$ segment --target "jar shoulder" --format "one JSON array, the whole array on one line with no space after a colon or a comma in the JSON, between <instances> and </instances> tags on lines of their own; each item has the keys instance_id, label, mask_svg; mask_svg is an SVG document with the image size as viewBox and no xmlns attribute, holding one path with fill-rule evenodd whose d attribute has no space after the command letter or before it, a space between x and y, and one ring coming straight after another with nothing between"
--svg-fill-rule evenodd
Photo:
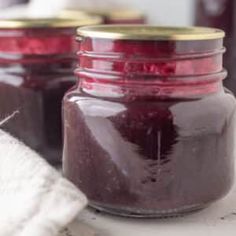
<instances>
[{"instance_id":1,"label":"jar shoulder","mask_svg":"<svg viewBox=\"0 0 236 236\"><path fill-rule=\"evenodd\" d=\"M138 101L127 103L116 101L110 101L82 95L71 90L64 98L64 104L63 106L65 123L72 123L69 121L73 120L73 125L82 127L80 126L84 121L87 127L95 124L111 129L111 125L131 132L143 132L147 135L152 130L176 130L182 138L196 137L197 136L201 137L205 135L217 135L221 136L224 130L234 129L236 113L236 101L233 95L227 91L218 94L210 95L200 99L183 100L147 101ZM80 120L83 120L83 122L76 122Z\"/></svg>"},{"instance_id":2,"label":"jar shoulder","mask_svg":"<svg viewBox=\"0 0 236 236\"><path fill-rule=\"evenodd\" d=\"M97 112L99 116L100 109L107 110L112 108L112 110L119 109L121 107L125 108L125 110L133 109L134 107L141 108L142 106L141 112L150 109L165 109L170 111L170 113L183 113L186 115L187 113L194 114L198 114L202 113L209 114L217 114L223 116L231 113L235 110L236 106L236 100L232 92L227 89L221 92L196 99L182 99L160 100L141 100L129 102L125 102L120 100L115 100L100 99L102 98L88 96L77 91L72 89L65 95L64 100L64 105L69 104L76 104L79 110L84 111L95 110L92 112Z\"/></svg>"}]
</instances>

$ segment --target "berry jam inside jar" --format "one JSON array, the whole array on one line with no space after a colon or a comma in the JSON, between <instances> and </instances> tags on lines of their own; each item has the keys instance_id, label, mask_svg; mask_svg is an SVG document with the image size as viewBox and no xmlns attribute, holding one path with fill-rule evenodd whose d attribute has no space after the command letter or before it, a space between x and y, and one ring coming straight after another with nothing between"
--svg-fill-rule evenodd
<instances>
[{"instance_id":1,"label":"berry jam inside jar","mask_svg":"<svg viewBox=\"0 0 236 236\"><path fill-rule=\"evenodd\" d=\"M79 21L62 19L32 19L0 20L0 118L3 119L13 114L15 115L2 127L7 131L41 154L52 164L57 164L61 162L62 150L61 117L61 104L64 94L69 88L75 84L75 78L73 72L75 61L75 53L77 46L74 41L75 30L78 25L83 25L95 23L95 19L88 18Z\"/></svg>"},{"instance_id":2,"label":"berry jam inside jar","mask_svg":"<svg viewBox=\"0 0 236 236\"><path fill-rule=\"evenodd\" d=\"M228 79L224 81L224 85L229 89L236 95L236 48L235 44L236 40L236 0L198 0L196 6L196 22L195 20L196 25L220 28L226 32L225 45L227 49L224 58L224 64L229 73Z\"/></svg>"},{"instance_id":3,"label":"berry jam inside jar","mask_svg":"<svg viewBox=\"0 0 236 236\"><path fill-rule=\"evenodd\" d=\"M231 92L223 88L222 81L226 76L226 71L222 68L223 43L224 31L207 28L167 28L147 26L123 26L106 26L84 27L78 30L79 56L80 65L76 72L79 79L77 85L65 95L63 104L64 118L64 138L63 169L64 175L82 190L88 197L91 207L114 214L137 217L158 217L182 215L205 207L226 195L232 186L234 175L235 99Z\"/></svg>"}]
</instances>

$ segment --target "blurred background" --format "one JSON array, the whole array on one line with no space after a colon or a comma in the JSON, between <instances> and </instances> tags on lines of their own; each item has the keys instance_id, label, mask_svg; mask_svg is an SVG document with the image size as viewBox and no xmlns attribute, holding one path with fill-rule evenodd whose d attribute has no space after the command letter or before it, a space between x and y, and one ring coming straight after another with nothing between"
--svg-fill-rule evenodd
<instances>
[{"instance_id":1,"label":"blurred background","mask_svg":"<svg viewBox=\"0 0 236 236\"><path fill-rule=\"evenodd\" d=\"M0 8L4 11L0 12L2 17L6 16L10 16L16 14L23 14L22 12L26 10L26 7L23 5L16 5L24 3L30 2L27 11L30 7L30 12L36 15L45 15L52 14L62 8L86 7L92 7L96 6L96 8L111 7L125 7L132 8L140 10L146 14L148 19L148 22L152 23L156 23L164 25L191 25L193 22L193 9L195 0L179 0L175 1L159 0L97 0L30 0L32 1L24 0L0 0ZM9 8L10 6L14 6L14 8Z\"/></svg>"},{"instance_id":2,"label":"blurred background","mask_svg":"<svg viewBox=\"0 0 236 236\"><path fill-rule=\"evenodd\" d=\"M189 25L193 24L193 13L195 0L179 0L175 1L161 0L126 0L116 0L126 6L133 8L136 8L142 11L147 14L149 22L152 23L156 23L164 25Z\"/></svg>"}]
</instances>

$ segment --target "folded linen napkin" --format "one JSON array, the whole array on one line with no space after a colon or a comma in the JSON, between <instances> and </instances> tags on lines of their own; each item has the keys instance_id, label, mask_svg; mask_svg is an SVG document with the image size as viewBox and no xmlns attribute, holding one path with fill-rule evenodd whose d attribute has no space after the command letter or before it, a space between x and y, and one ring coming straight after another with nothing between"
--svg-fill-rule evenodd
<instances>
[{"instance_id":1,"label":"folded linen napkin","mask_svg":"<svg viewBox=\"0 0 236 236\"><path fill-rule=\"evenodd\" d=\"M54 169L36 153L22 143L5 132L0 129L0 236L54 236L76 218L77 214L87 205L87 198L76 188L70 182L65 179Z\"/></svg>"}]
</instances>

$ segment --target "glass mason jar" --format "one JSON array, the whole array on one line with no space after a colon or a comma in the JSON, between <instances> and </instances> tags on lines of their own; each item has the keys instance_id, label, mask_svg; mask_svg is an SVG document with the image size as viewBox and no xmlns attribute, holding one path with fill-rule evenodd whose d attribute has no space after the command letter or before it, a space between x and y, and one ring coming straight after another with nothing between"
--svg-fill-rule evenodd
<instances>
[{"instance_id":1,"label":"glass mason jar","mask_svg":"<svg viewBox=\"0 0 236 236\"><path fill-rule=\"evenodd\" d=\"M146 19L145 15L141 12L137 10L129 9L106 9L102 10L96 9L98 10L92 9L72 10L67 10L61 11L61 16L71 18L81 17L79 16L84 13L87 14L94 16L98 16L102 18L104 24L144 24L146 23Z\"/></svg>"},{"instance_id":2,"label":"glass mason jar","mask_svg":"<svg viewBox=\"0 0 236 236\"><path fill-rule=\"evenodd\" d=\"M139 217L150 217L175 216L203 208L226 195L230 189L234 178L234 159L235 113L236 105L234 96L222 87L222 81L227 75L222 66L223 43L224 31L207 28L166 28L146 26L97 26L78 29L79 57L80 65L76 72L79 79L77 85L65 95L63 104L64 136L63 169L64 175L82 190L87 196L92 207L115 214Z\"/></svg>"},{"instance_id":3,"label":"glass mason jar","mask_svg":"<svg viewBox=\"0 0 236 236\"><path fill-rule=\"evenodd\" d=\"M196 25L215 27L220 28L226 32L225 45L227 49L226 53L224 57L224 64L229 73L228 79L223 82L225 86L236 94L236 48L235 44L236 38L236 1L232 0L198 0L196 6L196 22L195 20Z\"/></svg>"},{"instance_id":4,"label":"glass mason jar","mask_svg":"<svg viewBox=\"0 0 236 236\"><path fill-rule=\"evenodd\" d=\"M75 53L77 46L74 41L75 30L78 25L94 24L99 19L91 18L80 20L52 19L38 19L0 20L0 118L3 119L10 115L15 114L2 128L24 142L30 147L38 152L50 162L54 164L61 162L62 156L61 113L61 102L65 92L75 84L75 77L73 73L75 62Z\"/></svg>"}]
</instances>

